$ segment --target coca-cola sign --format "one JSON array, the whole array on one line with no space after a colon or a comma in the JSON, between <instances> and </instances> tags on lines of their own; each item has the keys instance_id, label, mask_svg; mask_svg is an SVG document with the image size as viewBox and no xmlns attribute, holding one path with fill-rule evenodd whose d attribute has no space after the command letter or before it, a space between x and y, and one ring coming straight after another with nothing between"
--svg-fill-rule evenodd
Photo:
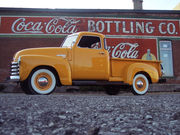
<instances>
[{"instance_id":1,"label":"coca-cola sign","mask_svg":"<svg viewBox=\"0 0 180 135\"><path fill-rule=\"evenodd\" d=\"M136 43L133 44L129 43L119 43L118 45L114 46L108 46L108 49L109 53L113 54L111 56L114 58L131 58L135 59L139 57L138 56L139 50L138 52L137 47L140 46ZM128 47L128 48L126 51L125 48ZM111 49L112 47L112 51L111 53Z\"/></svg>"},{"instance_id":2,"label":"coca-cola sign","mask_svg":"<svg viewBox=\"0 0 180 135\"><path fill-rule=\"evenodd\" d=\"M156 39L145 39L127 38L107 38L107 47L111 57L116 58L124 58L137 59L141 59L150 60L150 58L148 58L148 52L151 58L152 56L151 60L153 60L157 59L157 52Z\"/></svg>"},{"instance_id":3,"label":"coca-cola sign","mask_svg":"<svg viewBox=\"0 0 180 135\"><path fill-rule=\"evenodd\" d=\"M59 17L37 17L29 16L31 17L22 16L18 17L10 16L7 17L2 15L0 23L0 34L39 34L43 35L48 34L69 34L81 31L87 31L98 32L102 33L106 35L111 35L138 36L152 36L150 37L163 36L180 37L180 27L179 20L156 19L147 19L125 18L112 18L90 17L63 17L65 16Z\"/></svg>"},{"instance_id":4,"label":"coca-cola sign","mask_svg":"<svg viewBox=\"0 0 180 135\"><path fill-rule=\"evenodd\" d=\"M28 33L35 34L46 34L44 33L51 34L67 34L74 33L78 31L77 27L77 23L81 20L71 19L73 18L58 17L50 19L48 22L40 21L28 21L26 18L22 17L14 21L11 27L12 32L20 34ZM62 23L59 23L60 22Z\"/></svg>"}]
</instances>

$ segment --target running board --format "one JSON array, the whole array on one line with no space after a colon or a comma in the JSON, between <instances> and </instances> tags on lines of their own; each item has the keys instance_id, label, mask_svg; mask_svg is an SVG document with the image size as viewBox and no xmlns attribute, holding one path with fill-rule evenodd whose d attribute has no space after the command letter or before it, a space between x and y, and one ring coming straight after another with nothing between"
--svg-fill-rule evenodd
<instances>
[{"instance_id":1,"label":"running board","mask_svg":"<svg viewBox=\"0 0 180 135\"><path fill-rule=\"evenodd\" d=\"M75 86L99 86L114 85L123 85L125 84L121 81L120 83L120 81L116 82L102 81L81 81L77 80L79 81L72 81L72 85Z\"/></svg>"}]
</instances>

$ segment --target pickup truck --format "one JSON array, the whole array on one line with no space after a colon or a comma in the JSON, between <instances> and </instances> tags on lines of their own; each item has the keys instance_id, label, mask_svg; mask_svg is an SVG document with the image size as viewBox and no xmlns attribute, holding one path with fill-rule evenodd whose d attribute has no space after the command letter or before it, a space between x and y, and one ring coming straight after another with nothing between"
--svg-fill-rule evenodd
<instances>
[{"instance_id":1,"label":"pickup truck","mask_svg":"<svg viewBox=\"0 0 180 135\"><path fill-rule=\"evenodd\" d=\"M134 59L110 58L107 48L105 36L103 34L91 32L81 32L68 35L60 47L25 49L20 51L15 54L11 66L11 71L10 80L16 82L20 82L20 86L26 93L31 94L50 94L57 86L78 85L95 85L112 86L116 85L116 87L120 86L125 84L132 87L132 92L137 95L141 95L145 94L148 90L150 83L158 83L162 75L161 66L160 61L144 60L138 59ZM109 88L109 94L111 91Z\"/></svg>"}]
</instances>

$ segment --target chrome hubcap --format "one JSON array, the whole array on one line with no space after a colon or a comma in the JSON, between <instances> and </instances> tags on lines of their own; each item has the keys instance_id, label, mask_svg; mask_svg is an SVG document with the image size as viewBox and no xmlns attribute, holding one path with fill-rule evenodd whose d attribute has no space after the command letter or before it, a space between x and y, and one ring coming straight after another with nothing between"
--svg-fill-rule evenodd
<instances>
[{"instance_id":1,"label":"chrome hubcap","mask_svg":"<svg viewBox=\"0 0 180 135\"><path fill-rule=\"evenodd\" d=\"M140 90L142 88L144 84L143 83L140 79L138 82L137 80L137 86Z\"/></svg>"},{"instance_id":2,"label":"chrome hubcap","mask_svg":"<svg viewBox=\"0 0 180 135\"><path fill-rule=\"evenodd\" d=\"M43 87L47 86L48 84L48 79L44 77L42 77L38 79L38 84Z\"/></svg>"}]
</instances>

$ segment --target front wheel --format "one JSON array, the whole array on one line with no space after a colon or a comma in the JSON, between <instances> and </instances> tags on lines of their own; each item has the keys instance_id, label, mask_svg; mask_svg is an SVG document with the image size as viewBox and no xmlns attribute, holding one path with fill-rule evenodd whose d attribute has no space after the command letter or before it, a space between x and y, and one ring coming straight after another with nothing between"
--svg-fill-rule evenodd
<instances>
[{"instance_id":1,"label":"front wheel","mask_svg":"<svg viewBox=\"0 0 180 135\"><path fill-rule=\"evenodd\" d=\"M37 94L44 95L49 94L54 91L54 90L56 86L56 78L54 74L51 70L47 69L37 69L36 71L32 72L29 78L28 83L30 89L29 89L32 94Z\"/></svg>"},{"instance_id":2,"label":"front wheel","mask_svg":"<svg viewBox=\"0 0 180 135\"><path fill-rule=\"evenodd\" d=\"M133 93L136 95L144 95L148 90L149 86L149 82L146 76L142 74L139 74L135 75L135 76L133 80Z\"/></svg>"}]
</instances>

